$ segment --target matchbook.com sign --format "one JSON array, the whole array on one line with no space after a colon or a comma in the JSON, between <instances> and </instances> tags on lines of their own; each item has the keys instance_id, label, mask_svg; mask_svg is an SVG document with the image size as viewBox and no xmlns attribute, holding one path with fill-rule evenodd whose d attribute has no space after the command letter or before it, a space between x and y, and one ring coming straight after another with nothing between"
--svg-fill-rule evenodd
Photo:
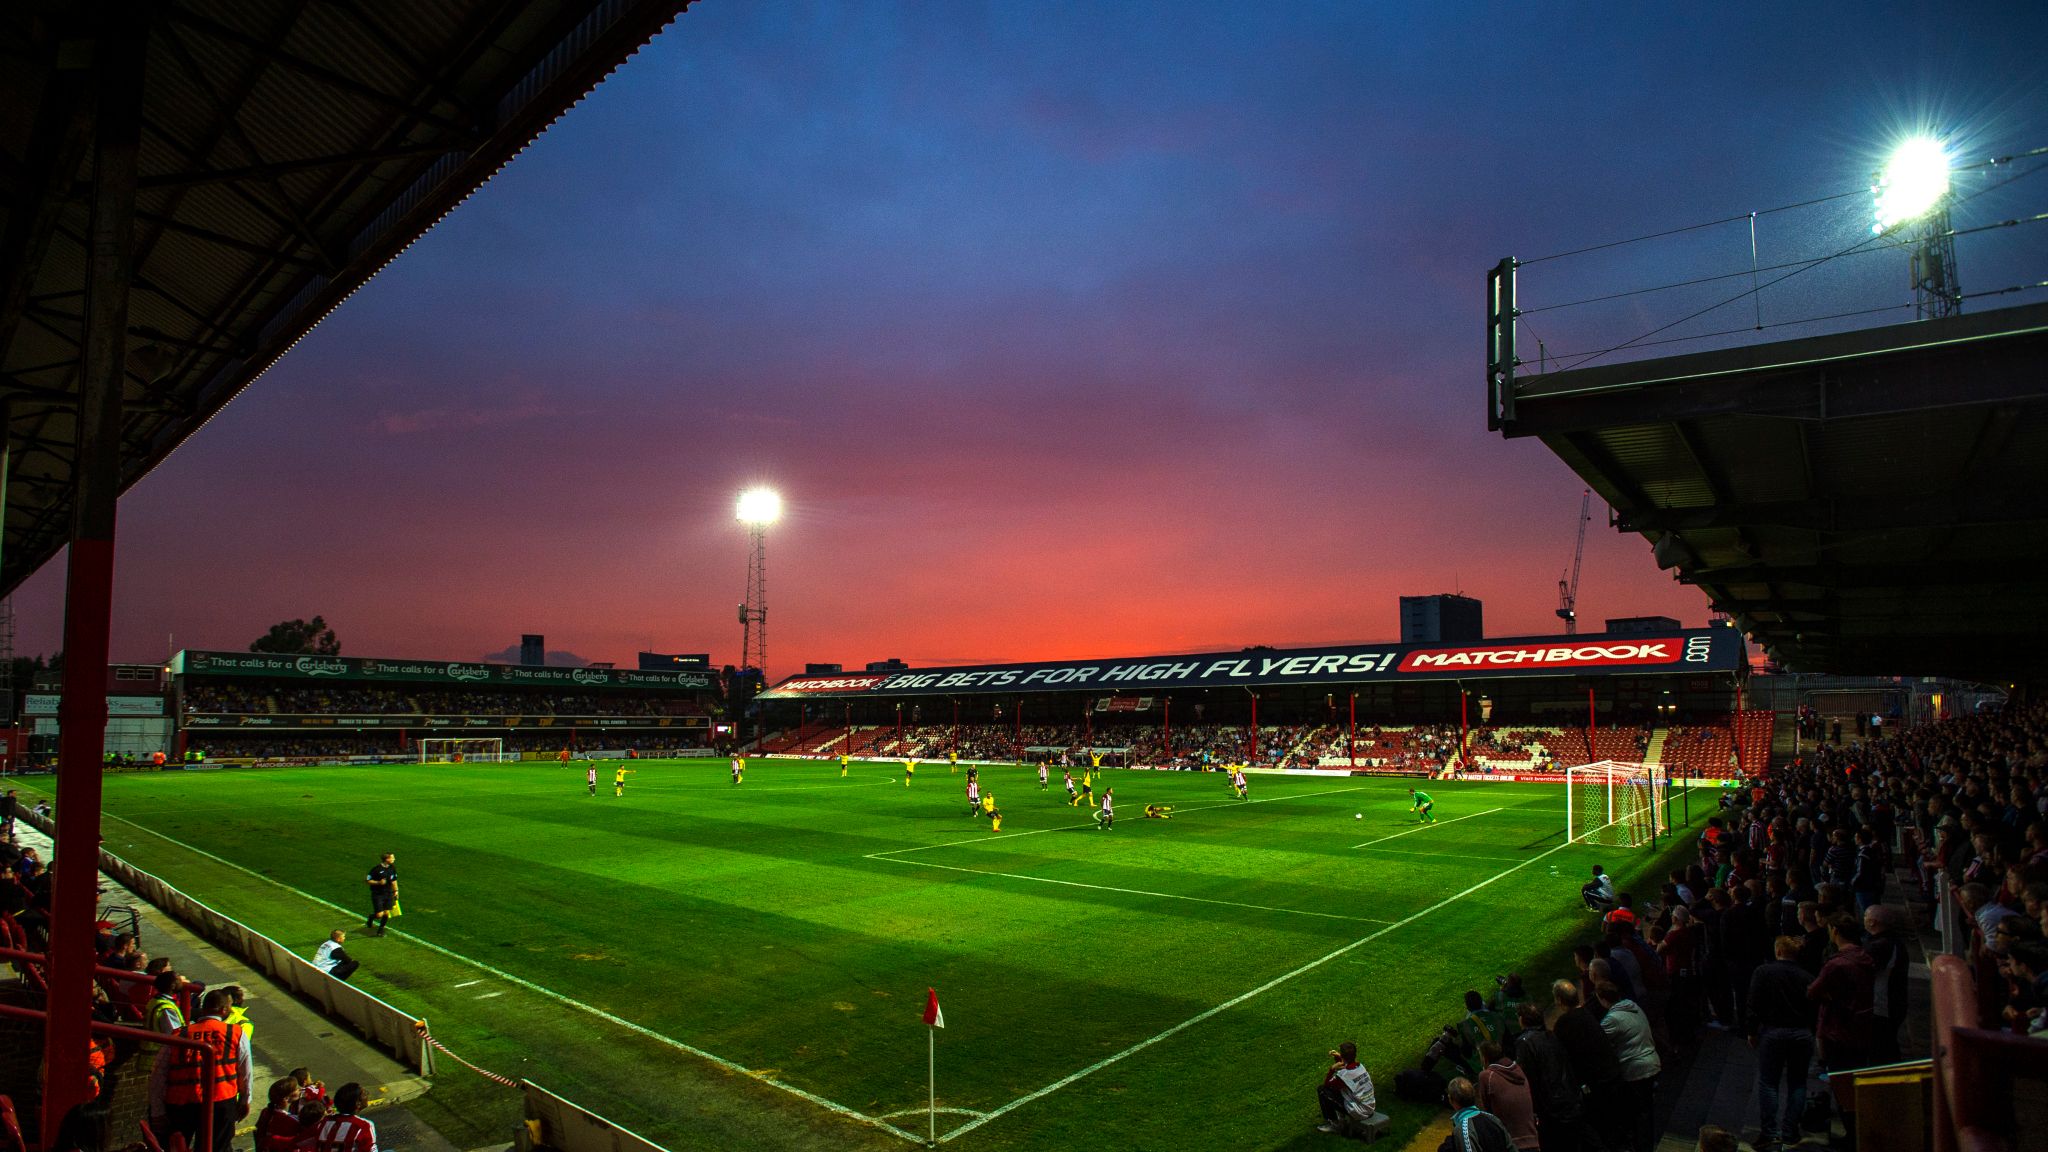
<instances>
[{"instance_id":1,"label":"matchbook.com sign","mask_svg":"<svg viewBox=\"0 0 2048 1152\"><path fill-rule=\"evenodd\" d=\"M645 688L708 690L714 685L709 671L643 671L631 669L542 667L474 662L451 662L231 652L183 651L173 658L173 674L255 676L286 679L358 681L393 681L560 687Z\"/></svg>"},{"instance_id":2,"label":"matchbook.com sign","mask_svg":"<svg viewBox=\"0 0 2048 1152\"><path fill-rule=\"evenodd\" d=\"M1711 628L1660 635L1542 638L1476 645L1374 645L1298 650L1261 650L1145 659L1027 663L850 675L792 677L762 696L780 699L1052 689L1149 690L1195 687L1289 685L1536 676L1638 674L1647 672L1732 673L1743 664L1742 640L1732 628Z\"/></svg>"}]
</instances>

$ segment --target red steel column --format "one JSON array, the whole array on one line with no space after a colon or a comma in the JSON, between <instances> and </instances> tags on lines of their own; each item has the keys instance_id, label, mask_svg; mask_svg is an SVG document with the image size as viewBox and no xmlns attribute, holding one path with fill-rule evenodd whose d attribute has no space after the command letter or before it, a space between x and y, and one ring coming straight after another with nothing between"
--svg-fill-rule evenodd
<instances>
[{"instance_id":1,"label":"red steel column","mask_svg":"<svg viewBox=\"0 0 2048 1152\"><path fill-rule=\"evenodd\" d=\"M101 795L117 504L121 475L121 429L142 86L149 18L141 6L112 2L100 9L101 24L93 47L93 145L72 527L68 555L56 821L58 850L65 861L54 877L44 1056L48 1072L41 1116L42 1140L52 1142L63 1117L86 1099L90 1042Z\"/></svg>"},{"instance_id":2,"label":"red steel column","mask_svg":"<svg viewBox=\"0 0 2048 1152\"><path fill-rule=\"evenodd\" d=\"M1349 716L1347 732L1347 752L1352 770L1356 768L1355 743L1356 715L1356 691L1350 693L1349 702Z\"/></svg>"},{"instance_id":3,"label":"red steel column","mask_svg":"<svg viewBox=\"0 0 2048 1152\"><path fill-rule=\"evenodd\" d=\"M1172 757L1171 724L1170 711L1170 696L1164 700L1164 731L1165 755L1169 761Z\"/></svg>"},{"instance_id":4,"label":"red steel column","mask_svg":"<svg viewBox=\"0 0 2048 1152\"><path fill-rule=\"evenodd\" d=\"M952 702L952 717L951 750L957 755L960 746L959 717L959 703L956 697Z\"/></svg>"},{"instance_id":5,"label":"red steel column","mask_svg":"<svg viewBox=\"0 0 2048 1152\"><path fill-rule=\"evenodd\" d=\"M1597 724L1595 694L1595 690L1589 686L1587 690L1588 696L1588 730L1589 762L1597 762L1601 759L1597 752Z\"/></svg>"},{"instance_id":6,"label":"red steel column","mask_svg":"<svg viewBox=\"0 0 2048 1152\"><path fill-rule=\"evenodd\" d=\"M1251 707L1250 748L1248 763L1255 763L1258 756L1258 727L1257 710L1258 696L1254 691L1251 695Z\"/></svg>"}]
</instances>

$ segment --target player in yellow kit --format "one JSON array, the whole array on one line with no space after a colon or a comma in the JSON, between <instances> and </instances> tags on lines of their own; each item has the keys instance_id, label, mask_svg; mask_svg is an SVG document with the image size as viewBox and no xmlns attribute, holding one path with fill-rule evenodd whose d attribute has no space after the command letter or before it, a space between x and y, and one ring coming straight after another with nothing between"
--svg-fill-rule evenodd
<instances>
[{"instance_id":1,"label":"player in yellow kit","mask_svg":"<svg viewBox=\"0 0 2048 1152\"><path fill-rule=\"evenodd\" d=\"M838 758L842 778L847 778L850 761L850 757L842 753Z\"/></svg>"},{"instance_id":2,"label":"player in yellow kit","mask_svg":"<svg viewBox=\"0 0 2048 1152\"><path fill-rule=\"evenodd\" d=\"M620 766L614 772L615 797L622 797L625 782L630 770Z\"/></svg>"},{"instance_id":3,"label":"player in yellow kit","mask_svg":"<svg viewBox=\"0 0 2048 1152\"><path fill-rule=\"evenodd\" d=\"M914 776L915 760L911 758L906 758L903 762L905 770L904 785L909 787Z\"/></svg>"}]
</instances>

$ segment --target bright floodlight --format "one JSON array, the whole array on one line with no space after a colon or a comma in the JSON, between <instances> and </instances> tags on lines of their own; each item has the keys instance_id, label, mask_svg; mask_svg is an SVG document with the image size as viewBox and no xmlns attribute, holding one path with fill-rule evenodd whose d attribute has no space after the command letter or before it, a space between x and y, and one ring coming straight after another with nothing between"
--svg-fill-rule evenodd
<instances>
[{"instance_id":1,"label":"bright floodlight","mask_svg":"<svg viewBox=\"0 0 2048 1152\"><path fill-rule=\"evenodd\" d=\"M1940 141L1930 137L1917 137L1904 142L1896 149L1879 174L1874 188L1876 221L1873 230L1881 233L1917 219L1936 206L1949 190L1950 157Z\"/></svg>"},{"instance_id":2,"label":"bright floodlight","mask_svg":"<svg viewBox=\"0 0 2048 1152\"><path fill-rule=\"evenodd\" d=\"M782 501L777 493L768 488L755 488L742 493L739 498L737 508L737 519L744 523L765 525L777 521L782 509Z\"/></svg>"}]
</instances>

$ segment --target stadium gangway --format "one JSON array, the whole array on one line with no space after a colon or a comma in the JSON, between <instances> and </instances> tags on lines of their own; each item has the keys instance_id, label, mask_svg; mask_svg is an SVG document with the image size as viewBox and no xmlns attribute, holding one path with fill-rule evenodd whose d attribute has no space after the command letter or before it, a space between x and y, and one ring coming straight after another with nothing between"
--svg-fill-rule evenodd
<instances>
[{"instance_id":1,"label":"stadium gangway","mask_svg":"<svg viewBox=\"0 0 2048 1152\"><path fill-rule=\"evenodd\" d=\"M202 1041L94 1020L90 1024L90 1033L94 1035L166 1047L208 1050ZM202 1063L202 1095L204 1099L198 1141L195 1152L213 1152L214 1102L212 1098L217 1079L211 1060ZM47 1011L0 1003L0 1016L37 1022L48 1028ZM47 965L47 955L9 948L0 950L0 959L38 965ZM39 1128L37 1143L31 1148L53 1149L56 1133Z\"/></svg>"}]
</instances>

